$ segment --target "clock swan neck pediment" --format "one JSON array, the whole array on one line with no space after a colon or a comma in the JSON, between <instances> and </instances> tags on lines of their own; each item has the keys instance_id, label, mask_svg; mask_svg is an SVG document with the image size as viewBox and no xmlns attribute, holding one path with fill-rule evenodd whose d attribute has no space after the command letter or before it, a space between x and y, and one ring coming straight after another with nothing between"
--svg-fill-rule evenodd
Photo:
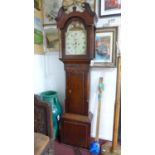
<instances>
[{"instance_id":1,"label":"clock swan neck pediment","mask_svg":"<svg viewBox=\"0 0 155 155\"><path fill-rule=\"evenodd\" d=\"M58 13L58 15L55 19L57 22L57 27L61 29L63 29L66 23L69 19L74 17L79 18L81 18L84 22L85 20L85 24L86 26L93 25L97 22L97 17L95 13L96 12L93 12L90 8L89 4L88 3L84 3L84 8L85 8L83 12L75 11L74 11L70 13L69 14L65 13L65 10L62 6L60 9Z\"/></svg>"}]
</instances>

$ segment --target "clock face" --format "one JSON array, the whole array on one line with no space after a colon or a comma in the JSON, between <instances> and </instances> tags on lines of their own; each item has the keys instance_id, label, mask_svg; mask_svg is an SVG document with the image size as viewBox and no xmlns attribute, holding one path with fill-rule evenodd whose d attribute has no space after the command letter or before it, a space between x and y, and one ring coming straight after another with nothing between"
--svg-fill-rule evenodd
<instances>
[{"instance_id":1,"label":"clock face","mask_svg":"<svg viewBox=\"0 0 155 155\"><path fill-rule=\"evenodd\" d=\"M83 24L81 22L77 21L74 21L70 23L65 34L65 54L68 55L86 55L87 43L87 33L85 29Z\"/></svg>"}]
</instances>

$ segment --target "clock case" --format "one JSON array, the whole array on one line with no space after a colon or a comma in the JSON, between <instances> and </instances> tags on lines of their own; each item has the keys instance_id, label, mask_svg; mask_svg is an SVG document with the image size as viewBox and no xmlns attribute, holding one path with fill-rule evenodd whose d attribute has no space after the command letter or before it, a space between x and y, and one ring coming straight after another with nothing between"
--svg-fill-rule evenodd
<instances>
[{"instance_id":1,"label":"clock case","mask_svg":"<svg viewBox=\"0 0 155 155\"><path fill-rule=\"evenodd\" d=\"M89 148L90 138L91 123L92 119L92 114L88 112L89 106L89 83L90 75L89 71L90 65L90 61L94 58L95 54L95 25L97 21L97 18L95 13L91 11L89 4L84 3L84 11L80 12L76 11L76 7L73 8L73 12L67 14L62 6L60 9L58 15L56 19L57 23L57 27L59 31L60 35L60 60L64 62L64 67L66 74L66 90L65 107L65 111L60 120L60 136L61 142L72 145L80 147ZM82 22L85 27L87 34L87 49L85 55L65 55L65 34L68 26L71 22L76 20Z\"/></svg>"}]
</instances>

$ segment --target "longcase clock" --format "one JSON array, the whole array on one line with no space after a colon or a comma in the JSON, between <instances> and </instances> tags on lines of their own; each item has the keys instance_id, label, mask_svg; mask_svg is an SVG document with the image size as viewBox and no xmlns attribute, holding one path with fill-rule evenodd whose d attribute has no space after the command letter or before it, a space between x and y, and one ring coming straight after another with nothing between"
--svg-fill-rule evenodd
<instances>
[{"instance_id":1,"label":"longcase clock","mask_svg":"<svg viewBox=\"0 0 155 155\"><path fill-rule=\"evenodd\" d=\"M56 19L58 28L61 36L60 38L61 42L60 59L64 63L66 75L66 90L65 107L65 111L60 121L60 129L61 141L64 143L80 147L88 148L90 140L90 132L92 116L88 111L89 107L89 75L90 77L89 71L90 61L94 58L95 44L95 24L97 19L95 13L91 11L89 4L83 2L82 7L82 11L78 11L74 5L73 11L68 13L66 11L62 6L59 11L58 16Z\"/></svg>"}]
</instances>

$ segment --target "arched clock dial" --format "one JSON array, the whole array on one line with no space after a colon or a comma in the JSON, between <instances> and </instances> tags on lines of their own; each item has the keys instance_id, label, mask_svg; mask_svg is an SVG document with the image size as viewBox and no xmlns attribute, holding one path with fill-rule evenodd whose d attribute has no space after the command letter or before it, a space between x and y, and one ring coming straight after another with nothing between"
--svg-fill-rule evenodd
<instances>
[{"instance_id":1,"label":"arched clock dial","mask_svg":"<svg viewBox=\"0 0 155 155\"><path fill-rule=\"evenodd\" d=\"M67 31L65 35L65 54L68 55L86 55L87 45L87 33L84 26L81 22L77 21L74 21L70 23L67 29Z\"/></svg>"}]
</instances>

